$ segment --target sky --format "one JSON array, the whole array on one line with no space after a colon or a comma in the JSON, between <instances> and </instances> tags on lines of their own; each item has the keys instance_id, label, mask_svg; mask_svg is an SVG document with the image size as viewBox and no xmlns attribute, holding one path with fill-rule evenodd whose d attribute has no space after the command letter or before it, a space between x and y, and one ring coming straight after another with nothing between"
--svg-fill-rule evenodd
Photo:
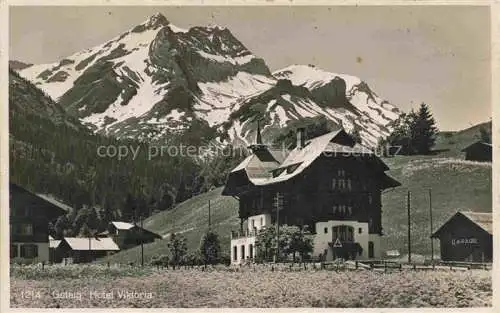
<instances>
[{"instance_id":1,"label":"sky","mask_svg":"<svg viewBox=\"0 0 500 313\"><path fill-rule=\"evenodd\" d=\"M358 76L363 80L382 98L387 100L404 111L416 108L423 102L429 105L440 130L460 130L491 119L490 13L488 7L452 6L290 6L243 7L149 6L136 7L98 6L36 7L21 6L10 8L10 58L29 63L52 63L81 50L101 44L139 24L155 13L160 12L174 25L184 28L195 26L217 25L226 27L254 54L264 59L272 72L293 64L311 64L328 71Z\"/></svg>"}]
</instances>

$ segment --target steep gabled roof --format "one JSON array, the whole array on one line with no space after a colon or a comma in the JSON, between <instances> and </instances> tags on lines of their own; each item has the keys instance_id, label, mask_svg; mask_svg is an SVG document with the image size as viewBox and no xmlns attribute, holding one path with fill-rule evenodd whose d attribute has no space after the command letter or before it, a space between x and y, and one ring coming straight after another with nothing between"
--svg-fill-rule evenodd
<instances>
[{"instance_id":1,"label":"steep gabled roof","mask_svg":"<svg viewBox=\"0 0 500 313\"><path fill-rule=\"evenodd\" d=\"M10 201L11 206L16 204L16 198L12 198L12 193L23 195L27 197L28 205L38 206L42 205L43 207L50 208L50 215L55 218L58 216L68 213L72 210L69 206L57 200L53 197L49 195L42 194L38 194L31 191L14 183L10 182L9 185L9 191L11 196Z\"/></svg>"},{"instance_id":2,"label":"steep gabled roof","mask_svg":"<svg viewBox=\"0 0 500 313\"><path fill-rule=\"evenodd\" d=\"M60 244L63 241L61 240L49 239L49 248L57 248Z\"/></svg>"},{"instance_id":3,"label":"steep gabled roof","mask_svg":"<svg viewBox=\"0 0 500 313\"><path fill-rule=\"evenodd\" d=\"M331 140L337 136L342 130L338 130L315 138L310 140L305 143L305 147L293 149L288 155L282 164L274 170L275 172L281 170L279 174L263 182L257 182L257 185L266 185L288 180L291 178L296 176L302 172L314 162L326 149Z\"/></svg>"},{"instance_id":4,"label":"steep gabled roof","mask_svg":"<svg viewBox=\"0 0 500 313\"><path fill-rule=\"evenodd\" d=\"M233 195L237 193L236 189L239 189L245 185L262 186L283 182L295 177L301 173L323 154L333 156L340 156L344 154L363 156L374 156L374 153L368 148L356 143L342 128L317 137L305 142L304 147L297 147L291 151L283 150L273 150L268 148L264 145L260 145L253 153L245 159L236 167L231 172L225 187L222 193L224 195ZM387 188L401 186L399 182L384 174L382 178L382 185ZM376 158L377 164L381 166L385 172L388 168L380 159ZM238 187L232 186L228 186L237 181L244 184Z\"/></svg>"},{"instance_id":5,"label":"steep gabled roof","mask_svg":"<svg viewBox=\"0 0 500 313\"><path fill-rule=\"evenodd\" d=\"M463 152L465 152L471 149L479 146L491 151L492 145L492 144L480 141L477 141L473 143L466 147L461 150Z\"/></svg>"},{"instance_id":6,"label":"steep gabled roof","mask_svg":"<svg viewBox=\"0 0 500 313\"><path fill-rule=\"evenodd\" d=\"M161 236L138 225L135 225L127 222L113 221L109 223L112 224L116 229L123 230L129 230L134 228L137 230L152 234L154 237L158 238L162 238ZM106 231L99 234L97 235L108 235L109 233L110 232Z\"/></svg>"},{"instance_id":7,"label":"steep gabled roof","mask_svg":"<svg viewBox=\"0 0 500 313\"><path fill-rule=\"evenodd\" d=\"M492 213L488 213L468 211L459 211L451 217L437 230L431 235L431 238L435 238L439 236L442 231L446 229L446 228L452 221L461 216L469 220L476 225L491 235L493 235L493 226Z\"/></svg>"},{"instance_id":8,"label":"steep gabled roof","mask_svg":"<svg viewBox=\"0 0 500 313\"><path fill-rule=\"evenodd\" d=\"M123 230L127 230L132 228L135 226L132 224L127 222L113 221L111 223L116 229Z\"/></svg>"},{"instance_id":9,"label":"steep gabled roof","mask_svg":"<svg viewBox=\"0 0 500 313\"><path fill-rule=\"evenodd\" d=\"M120 250L112 238L91 238L69 237L64 237L63 239L69 246L72 250L79 251L118 251Z\"/></svg>"},{"instance_id":10,"label":"steep gabled roof","mask_svg":"<svg viewBox=\"0 0 500 313\"><path fill-rule=\"evenodd\" d=\"M493 224L492 213L487 213L468 211L462 211L458 212L465 216L470 220L490 234L493 234Z\"/></svg>"},{"instance_id":11,"label":"steep gabled roof","mask_svg":"<svg viewBox=\"0 0 500 313\"><path fill-rule=\"evenodd\" d=\"M72 208L69 206L57 200L53 197L51 195L41 194L36 194L37 196L50 203L60 208L66 212L67 213L71 212Z\"/></svg>"}]
</instances>

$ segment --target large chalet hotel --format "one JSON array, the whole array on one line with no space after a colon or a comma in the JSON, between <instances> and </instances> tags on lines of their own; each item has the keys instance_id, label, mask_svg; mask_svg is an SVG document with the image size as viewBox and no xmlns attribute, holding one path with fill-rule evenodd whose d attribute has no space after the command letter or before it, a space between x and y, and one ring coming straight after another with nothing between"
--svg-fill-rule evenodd
<instances>
[{"instance_id":1,"label":"large chalet hotel","mask_svg":"<svg viewBox=\"0 0 500 313\"><path fill-rule=\"evenodd\" d=\"M275 149L263 144L258 126L255 143L248 148L253 152L230 172L222 194L239 199L240 232L231 237L231 259L233 264L238 264L246 260L255 258L257 254L255 245L257 232L266 227L275 227L278 218L280 224L307 226L313 233L313 257L320 257L325 260L343 259L365 259L381 257L381 237L383 233L381 225L381 194L383 190L402 185L384 173L389 169L371 150L357 143L342 129L306 141L303 128L298 130L296 147L290 151Z\"/></svg>"}]
</instances>

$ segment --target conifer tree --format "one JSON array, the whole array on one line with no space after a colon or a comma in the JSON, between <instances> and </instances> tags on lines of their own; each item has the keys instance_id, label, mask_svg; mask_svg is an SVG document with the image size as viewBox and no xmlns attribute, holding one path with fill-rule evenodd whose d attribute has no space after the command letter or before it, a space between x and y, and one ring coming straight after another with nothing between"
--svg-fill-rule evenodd
<instances>
[{"instance_id":1,"label":"conifer tree","mask_svg":"<svg viewBox=\"0 0 500 313\"><path fill-rule=\"evenodd\" d=\"M491 143L491 138L490 134L487 129L483 126L482 125L479 129L480 135L480 140L485 143Z\"/></svg>"},{"instance_id":2,"label":"conifer tree","mask_svg":"<svg viewBox=\"0 0 500 313\"><path fill-rule=\"evenodd\" d=\"M187 246L186 239L180 234L173 233L170 237L170 239L168 243L167 243L170 253L171 257L170 259L172 263L173 266L179 265L183 262L185 257L187 253Z\"/></svg>"},{"instance_id":3,"label":"conifer tree","mask_svg":"<svg viewBox=\"0 0 500 313\"><path fill-rule=\"evenodd\" d=\"M411 129L411 147L414 153L421 154L430 154L431 149L434 145L436 136L438 131L435 125L435 121L431 114L428 106L424 103L422 103L412 122L410 129Z\"/></svg>"},{"instance_id":4,"label":"conifer tree","mask_svg":"<svg viewBox=\"0 0 500 313\"><path fill-rule=\"evenodd\" d=\"M218 234L212 231L208 231L202 238L200 243L200 247L199 249L202 256L205 264L216 264L219 260L221 255L221 251L220 242Z\"/></svg>"}]
</instances>

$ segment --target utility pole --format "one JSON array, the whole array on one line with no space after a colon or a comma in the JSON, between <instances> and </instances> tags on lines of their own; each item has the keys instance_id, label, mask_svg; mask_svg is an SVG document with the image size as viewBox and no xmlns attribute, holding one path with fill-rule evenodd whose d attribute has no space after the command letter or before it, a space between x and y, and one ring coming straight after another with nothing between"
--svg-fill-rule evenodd
<instances>
[{"instance_id":1,"label":"utility pole","mask_svg":"<svg viewBox=\"0 0 500 313\"><path fill-rule=\"evenodd\" d=\"M277 202L276 219L276 225L277 241L276 258L276 262L279 262L279 255L280 251L279 246L279 216L280 206L279 193L278 195Z\"/></svg>"},{"instance_id":2,"label":"utility pole","mask_svg":"<svg viewBox=\"0 0 500 313\"><path fill-rule=\"evenodd\" d=\"M411 263L411 232L410 213L410 199L411 195L410 191L408 191L407 200L407 206L408 224L408 263Z\"/></svg>"},{"instance_id":3,"label":"utility pole","mask_svg":"<svg viewBox=\"0 0 500 313\"><path fill-rule=\"evenodd\" d=\"M143 218L142 213L140 218L141 228L141 232L140 230L141 238L141 266L144 267L144 244L143 227Z\"/></svg>"},{"instance_id":4,"label":"utility pole","mask_svg":"<svg viewBox=\"0 0 500 313\"><path fill-rule=\"evenodd\" d=\"M432 234L433 234L433 226L432 207L432 195L430 187L428 191L429 193L429 204L430 222L430 228L431 238L430 236L431 244L431 261L433 261L434 257L434 250Z\"/></svg>"},{"instance_id":5,"label":"utility pole","mask_svg":"<svg viewBox=\"0 0 500 313\"><path fill-rule=\"evenodd\" d=\"M279 213L281 206L282 199L281 196L282 196L280 192L277 192L276 195L275 203L276 209L276 236L277 240L276 247L276 251L275 262L277 263L279 260L279 255L280 251L279 246Z\"/></svg>"},{"instance_id":6,"label":"utility pole","mask_svg":"<svg viewBox=\"0 0 500 313\"><path fill-rule=\"evenodd\" d=\"M210 232L211 229L211 209L210 200L208 200L208 228Z\"/></svg>"},{"instance_id":7,"label":"utility pole","mask_svg":"<svg viewBox=\"0 0 500 313\"><path fill-rule=\"evenodd\" d=\"M89 254L88 252L89 258L89 262L93 261L92 260L91 244L91 235L89 230Z\"/></svg>"}]
</instances>

